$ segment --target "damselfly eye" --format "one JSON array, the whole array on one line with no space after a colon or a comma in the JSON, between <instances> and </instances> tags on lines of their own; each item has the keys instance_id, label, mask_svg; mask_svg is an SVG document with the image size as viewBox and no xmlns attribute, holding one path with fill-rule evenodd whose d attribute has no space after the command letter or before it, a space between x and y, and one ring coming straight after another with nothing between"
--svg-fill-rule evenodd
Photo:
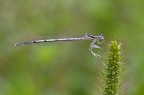
<instances>
[{"instance_id":1,"label":"damselfly eye","mask_svg":"<svg viewBox=\"0 0 144 95\"><path fill-rule=\"evenodd\" d=\"M101 33L100 35L99 33L98 38L99 40L103 40L104 38Z\"/></svg>"},{"instance_id":2,"label":"damselfly eye","mask_svg":"<svg viewBox=\"0 0 144 95\"><path fill-rule=\"evenodd\" d=\"M100 34L99 32L98 36L102 36L101 32Z\"/></svg>"}]
</instances>

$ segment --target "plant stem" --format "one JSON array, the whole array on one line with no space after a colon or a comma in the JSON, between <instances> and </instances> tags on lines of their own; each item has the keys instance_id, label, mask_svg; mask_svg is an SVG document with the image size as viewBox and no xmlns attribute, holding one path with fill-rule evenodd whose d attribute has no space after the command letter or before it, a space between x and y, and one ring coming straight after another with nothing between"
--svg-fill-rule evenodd
<instances>
[{"instance_id":1,"label":"plant stem","mask_svg":"<svg viewBox=\"0 0 144 95\"><path fill-rule=\"evenodd\" d=\"M104 95L118 95L119 83L120 71L121 65L120 63L121 57L120 53L121 47L120 43L119 45L117 41L111 41L108 48L108 60L106 72L106 80L105 84L106 84L105 86Z\"/></svg>"}]
</instances>

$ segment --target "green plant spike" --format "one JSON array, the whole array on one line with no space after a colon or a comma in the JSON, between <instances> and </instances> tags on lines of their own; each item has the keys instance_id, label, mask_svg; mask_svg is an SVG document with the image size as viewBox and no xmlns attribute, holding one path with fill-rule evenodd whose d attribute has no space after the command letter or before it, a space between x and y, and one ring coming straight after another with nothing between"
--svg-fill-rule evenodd
<instances>
[{"instance_id":1,"label":"green plant spike","mask_svg":"<svg viewBox=\"0 0 144 95\"><path fill-rule=\"evenodd\" d=\"M120 72L121 66L120 59L121 61L121 56L120 52L121 48L121 44L117 44L119 43L116 41L111 41L108 48L108 61L106 71L106 79L105 84L104 95L120 95L118 94L119 84Z\"/></svg>"}]
</instances>

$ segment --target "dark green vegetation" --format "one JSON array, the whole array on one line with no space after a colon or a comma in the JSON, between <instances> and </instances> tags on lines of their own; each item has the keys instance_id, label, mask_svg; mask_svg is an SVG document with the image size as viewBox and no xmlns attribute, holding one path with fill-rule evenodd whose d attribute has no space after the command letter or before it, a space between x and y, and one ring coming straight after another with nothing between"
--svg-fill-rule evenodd
<instances>
[{"instance_id":1,"label":"dark green vegetation","mask_svg":"<svg viewBox=\"0 0 144 95\"><path fill-rule=\"evenodd\" d=\"M121 52L121 47L118 43L117 41L111 41L110 45L109 46L108 56L108 60L106 72L106 81L104 95L119 95L119 85L120 87L119 83L120 79L120 75L121 63L122 65L121 60L121 54L120 56Z\"/></svg>"}]
</instances>

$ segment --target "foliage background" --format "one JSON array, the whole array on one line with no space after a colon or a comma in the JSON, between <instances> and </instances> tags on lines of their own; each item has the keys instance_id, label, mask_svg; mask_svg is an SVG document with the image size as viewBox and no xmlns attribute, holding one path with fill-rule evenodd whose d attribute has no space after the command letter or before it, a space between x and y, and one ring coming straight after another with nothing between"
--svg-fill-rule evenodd
<instances>
[{"instance_id":1,"label":"foliage background","mask_svg":"<svg viewBox=\"0 0 144 95\"><path fill-rule=\"evenodd\" d=\"M74 42L63 44L45 45L18 47L14 47L14 42L28 41L34 39L39 36L51 36L60 35L64 36L69 35L75 35L89 33L96 34L101 33L105 36L105 40L115 39L115 38L125 42L127 47L128 55L130 61L129 70L133 85L130 91L130 95L144 95L144 66L143 62L144 50L144 2L143 0L0 0L0 95L92 95L96 94L94 86L97 82L96 78L97 76L95 68L100 65L96 62L97 60L90 53L88 50L89 44L91 42Z\"/></svg>"}]
</instances>

